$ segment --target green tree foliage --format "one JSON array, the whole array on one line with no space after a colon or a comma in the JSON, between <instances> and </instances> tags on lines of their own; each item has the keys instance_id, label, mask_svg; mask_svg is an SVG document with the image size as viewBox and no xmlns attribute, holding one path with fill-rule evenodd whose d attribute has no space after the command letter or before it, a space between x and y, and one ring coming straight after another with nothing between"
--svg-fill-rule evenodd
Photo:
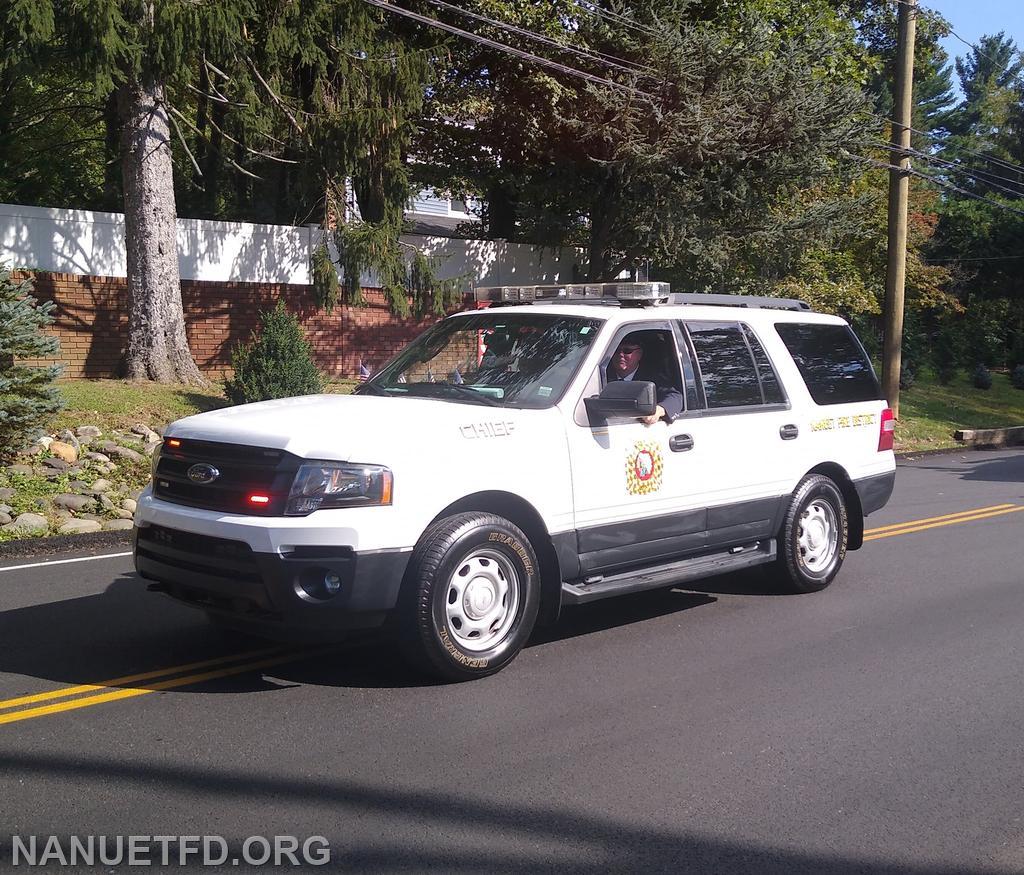
<instances>
[{"instance_id":1,"label":"green tree foliage","mask_svg":"<svg viewBox=\"0 0 1024 875\"><path fill-rule=\"evenodd\" d=\"M287 311L283 303L279 301L275 308L262 313L259 335L254 332L251 344L237 346L232 355L233 377L225 381L225 395L234 405L279 398L318 393L323 389L323 377L313 361L311 348L296 318Z\"/></svg>"},{"instance_id":2,"label":"green tree foliage","mask_svg":"<svg viewBox=\"0 0 1024 875\"><path fill-rule=\"evenodd\" d=\"M8 457L41 430L50 416L60 409L62 402L53 381L60 374L60 366L32 366L20 360L54 357L59 349L57 338L42 334L41 328L52 323L54 304L50 302L39 304L31 294L32 288L28 281L14 282L7 268L0 265L0 458Z\"/></svg>"},{"instance_id":3,"label":"green tree foliage","mask_svg":"<svg viewBox=\"0 0 1024 875\"><path fill-rule=\"evenodd\" d=\"M576 244L588 250L590 278L607 278L650 263L698 288L731 283L742 265L754 264L760 277L769 269L779 276L809 243L856 221L857 203L846 188L857 171L842 155L865 140L864 100L855 79L859 54L852 31L826 2L694 4L665 0L639 0L617 6L636 26L571 5L553 4L551 29L562 28L557 38L633 65L635 73L596 68L621 87L604 87L549 73L490 50L463 50L440 92L455 97L426 134L422 151L445 155L450 189L469 182L489 203L483 218L491 234L535 242Z\"/></svg>"},{"instance_id":4,"label":"green tree foliage","mask_svg":"<svg viewBox=\"0 0 1024 875\"><path fill-rule=\"evenodd\" d=\"M0 11L4 52L0 60L0 84L17 83L18 89L4 88L0 100L12 98L11 113L0 112L0 120L22 135L40 118L56 131L55 144L69 141L59 128L73 107L59 104L32 115L44 86L34 76L64 77L73 87L76 122L96 145L90 174L62 178L59 164L49 165L28 147L8 157L0 147L0 169L29 164L53 184L19 189L29 201L47 199L47 205L114 206L119 183L101 170L115 145L126 114L110 113L115 94L138 87L152 89L159 107L169 112L174 138L176 196L183 211L192 216L306 224L311 218L336 231L350 300L358 298L358 277L367 271L407 278L390 290L398 310L409 306L404 294L424 286L410 282L412 254L398 243L410 187L405 157L431 75L436 38L415 25L407 27L359 0L318 0L283 4L257 0L206 3L178 0L147 4L108 0L73 5L44 0L19 0ZM440 289L427 282L428 307ZM345 180L351 181L355 202L348 202ZM368 236L376 245L359 245Z\"/></svg>"},{"instance_id":5,"label":"green tree foliage","mask_svg":"<svg viewBox=\"0 0 1024 875\"><path fill-rule=\"evenodd\" d=\"M930 170L965 192L947 190L943 197L936 234L929 248L929 257L951 269L950 291L959 299L964 311L958 320L962 339L960 362L970 368L979 360L993 367L1014 366L1010 357L1014 333L1024 331L1024 260L1024 197L1024 119L1024 63L1014 42L1001 33L982 37L977 46L955 62L964 98L946 117L947 133L938 154L953 165Z\"/></svg>"}]
</instances>

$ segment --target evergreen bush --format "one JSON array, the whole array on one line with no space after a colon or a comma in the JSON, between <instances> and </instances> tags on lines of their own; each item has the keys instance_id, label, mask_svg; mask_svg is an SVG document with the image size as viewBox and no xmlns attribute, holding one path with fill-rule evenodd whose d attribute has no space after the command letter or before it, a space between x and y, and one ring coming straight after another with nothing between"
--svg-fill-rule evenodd
<instances>
[{"instance_id":1,"label":"evergreen bush","mask_svg":"<svg viewBox=\"0 0 1024 875\"><path fill-rule=\"evenodd\" d=\"M283 302L279 301L274 309L262 312L259 335L254 332L251 344L236 347L232 355L233 377L225 382L225 394L230 402L237 404L316 393L323 389L323 376L313 362L311 348L297 319L285 309Z\"/></svg>"},{"instance_id":2,"label":"evergreen bush","mask_svg":"<svg viewBox=\"0 0 1024 875\"><path fill-rule=\"evenodd\" d=\"M972 298L967 304L961 321L962 341L961 347L974 361L982 363L989 367L1001 368L1006 365L1007 349L1007 326L1009 319L1009 308L1007 300L978 300Z\"/></svg>"},{"instance_id":3,"label":"evergreen bush","mask_svg":"<svg viewBox=\"0 0 1024 875\"><path fill-rule=\"evenodd\" d=\"M946 318L941 321L932 341L930 349L932 365L938 380L943 385L948 385L954 378L959 369L960 362L959 335L951 318Z\"/></svg>"},{"instance_id":4,"label":"evergreen bush","mask_svg":"<svg viewBox=\"0 0 1024 875\"><path fill-rule=\"evenodd\" d=\"M973 384L975 388L986 390L992 389L992 375L984 364L979 363L976 368L973 375Z\"/></svg>"},{"instance_id":5,"label":"evergreen bush","mask_svg":"<svg viewBox=\"0 0 1024 875\"><path fill-rule=\"evenodd\" d=\"M1024 329L1013 332L1008 360L1008 366L1012 372L1019 366L1024 366Z\"/></svg>"},{"instance_id":6,"label":"evergreen bush","mask_svg":"<svg viewBox=\"0 0 1024 875\"><path fill-rule=\"evenodd\" d=\"M915 368L912 363L906 363L901 366L899 386L900 390L908 390L914 385L916 377Z\"/></svg>"},{"instance_id":7,"label":"evergreen bush","mask_svg":"<svg viewBox=\"0 0 1024 875\"><path fill-rule=\"evenodd\" d=\"M53 322L54 302L38 303L32 295L32 284L27 280L15 283L6 267L0 265L0 458L10 456L39 433L48 419L64 404L53 381L60 373L60 365L32 366L19 363L20 359L35 359L53 357L59 352L59 342L55 337L44 335L40 329Z\"/></svg>"},{"instance_id":8,"label":"evergreen bush","mask_svg":"<svg viewBox=\"0 0 1024 875\"><path fill-rule=\"evenodd\" d=\"M1016 366L1011 373L1011 382L1014 387L1018 389L1024 390L1024 363L1023 363Z\"/></svg>"}]
</instances>

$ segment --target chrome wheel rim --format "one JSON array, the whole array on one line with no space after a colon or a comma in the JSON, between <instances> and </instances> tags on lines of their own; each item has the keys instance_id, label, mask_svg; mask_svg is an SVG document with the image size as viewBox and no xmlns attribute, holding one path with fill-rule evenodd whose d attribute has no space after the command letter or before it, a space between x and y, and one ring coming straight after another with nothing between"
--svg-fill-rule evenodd
<instances>
[{"instance_id":1,"label":"chrome wheel rim","mask_svg":"<svg viewBox=\"0 0 1024 875\"><path fill-rule=\"evenodd\" d=\"M821 499L815 499L801 512L798 537L798 547L801 563L811 574L820 574L827 571L838 552L839 530L837 514L831 503Z\"/></svg>"},{"instance_id":2,"label":"chrome wheel rim","mask_svg":"<svg viewBox=\"0 0 1024 875\"><path fill-rule=\"evenodd\" d=\"M521 594L520 578L511 561L505 555L493 550L478 548L461 560L448 582L445 606L448 627L453 638L465 651L478 652L491 649L505 638L515 621Z\"/></svg>"}]
</instances>

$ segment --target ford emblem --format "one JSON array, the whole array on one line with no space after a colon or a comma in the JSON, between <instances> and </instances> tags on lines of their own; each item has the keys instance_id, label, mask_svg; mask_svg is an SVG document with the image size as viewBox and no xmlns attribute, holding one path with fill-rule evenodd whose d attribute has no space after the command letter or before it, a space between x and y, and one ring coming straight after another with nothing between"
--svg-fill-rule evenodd
<instances>
[{"instance_id":1,"label":"ford emblem","mask_svg":"<svg viewBox=\"0 0 1024 875\"><path fill-rule=\"evenodd\" d=\"M206 463L200 463L191 466L187 471L187 475L190 481L197 484L203 485L211 483L220 476L219 470L215 467Z\"/></svg>"}]
</instances>

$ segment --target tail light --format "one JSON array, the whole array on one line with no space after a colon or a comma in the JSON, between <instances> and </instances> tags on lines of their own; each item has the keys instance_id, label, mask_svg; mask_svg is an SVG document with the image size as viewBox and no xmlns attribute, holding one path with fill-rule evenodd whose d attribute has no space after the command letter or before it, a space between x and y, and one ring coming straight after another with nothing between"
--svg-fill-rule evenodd
<instances>
[{"instance_id":1,"label":"tail light","mask_svg":"<svg viewBox=\"0 0 1024 875\"><path fill-rule=\"evenodd\" d=\"M878 452L894 450L894 436L896 421L892 409L887 407L881 413L878 447Z\"/></svg>"}]
</instances>

